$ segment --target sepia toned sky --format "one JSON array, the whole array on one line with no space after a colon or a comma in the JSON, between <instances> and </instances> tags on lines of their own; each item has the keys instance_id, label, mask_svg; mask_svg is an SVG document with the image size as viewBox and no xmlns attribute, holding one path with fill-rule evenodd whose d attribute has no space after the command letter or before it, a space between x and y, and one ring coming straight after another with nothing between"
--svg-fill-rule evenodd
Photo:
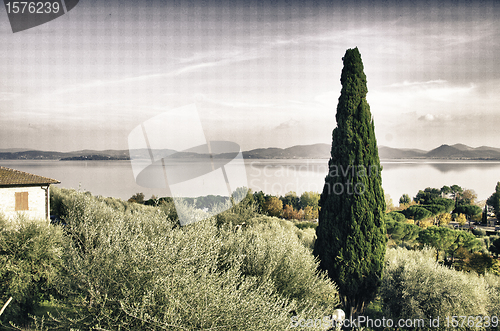
<instances>
[{"instance_id":1,"label":"sepia toned sky","mask_svg":"<svg viewBox=\"0 0 500 331\"><path fill-rule=\"evenodd\" d=\"M81 1L74 9L56 20L18 33L12 33L5 9L0 10L0 149L15 148L67 151L86 149L128 149L127 137L133 129L149 119L171 109L195 103L207 140L234 141L244 150L263 147L288 147L301 144L330 143L341 84L342 57L348 48L358 47L362 56L368 83L368 100L374 118L378 144L392 147L431 149L443 144L463 143L475 147L486 145L500 148L500 19L500 5L492 1L256 1Z\"/></svg>"}]
</instances>

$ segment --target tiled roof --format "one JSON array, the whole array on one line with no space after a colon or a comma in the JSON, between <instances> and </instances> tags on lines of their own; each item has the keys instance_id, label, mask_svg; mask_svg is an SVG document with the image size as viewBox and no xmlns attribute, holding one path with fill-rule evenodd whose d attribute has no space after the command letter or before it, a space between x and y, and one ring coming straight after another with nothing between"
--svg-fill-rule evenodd
<instances>
[{"instance_id":1,"label":"tiled roof","mask_svg":"<svg viewBox=\"0 0 500 331\"><path fill-rule=\"evenodd\" d=\"M60 183L60 181L53 179L24 172L6 167L0 166L0 186L30 185L56 184Z\"/></svg>"}]
</instances>

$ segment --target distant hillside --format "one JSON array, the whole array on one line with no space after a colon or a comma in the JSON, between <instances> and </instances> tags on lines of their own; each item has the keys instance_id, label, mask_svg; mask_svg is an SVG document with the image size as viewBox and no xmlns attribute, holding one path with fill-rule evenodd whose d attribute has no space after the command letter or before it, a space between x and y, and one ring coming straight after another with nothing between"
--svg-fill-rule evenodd
<instances>
[{"instance_id":1,"label":"distant hillside","mask_svg":"<svg viewBox=\"0 0 500 331\"><path fill-rule=\"evenodd\" d=\"M22 151L18 152L0 152L0 160L57 160L67 156L67 153L47 151Z\"/></svg>"},{"instance_id":2,"label":"distant hillside","mask_svg":"<svg viewBox=\"0 0 500 331\"><path fill-rule=\"evenodd\" d=\"M32 149L24 148L7 148L5 149L0 149L0 153L13 153L15 152L28 151Z\"/></svg>"},{"instance_id":3,"label":"distant hillside","mask_svg":"<svg viewBox=\"0 0 500 331\"><path fill-rule=\"evenodd\" d=\"M444 144L426 153L425 156L426 158L447 159L476 160L500 160L500 150L495 148L483 146L482 147L474 148L461 144L457 144L451 146Z\"/></svg>"},{"instance_id":4,"label":"distant hillside","mask_svg":"<svg viewBox=\"0 0 500 331\"><path fill-rule=\"evenodd\" d=\"M313 145L299 145L291 147L284 149L278 148L256 149L244 152L243 153L244 159L309 159L325 159L329 158L330 154L331 146L327 144L315 144Z\"/></svg>"},{"instance_id":5,"label":"distant hillside","mask_svg":"<svg viewBox=\"0 0 500 331\"><path fill-rule=\"evenodd\" d=\"M69 157L61 158L60 161L79 161L98 160L105 160L109 161L122 160L129 160L129 157L117 157L105 155L92 154L90 155L85 155Z\"/></svg>"},{"instance_id":6,"label":"distant hillside","mask_svg":"<svg viewBox=\"0 0 500 331\"><path fill-rule=\"evenodd\" d=\"M404 159L423 158L427 152L422 150L416 149L402 149L392 148L384 146L379 146L379 157L382 159Z\"/></svg>"},{"instance_id":7,"label":"distant hillside","mask_svg":"<svg viewBox=\"0 0 500 331\"><path fill-rule=\"evenodd\" d=\"M71 152L64 152L44 151L32 150L30 151L8 152L0 152L0 160L84 160L93 160L97 159L102 160L108 159L109 160L129 160L128 150L110 150L102 151L86 150Z\"/></svg>"},{"instance_id":8,"label":"distant hillside","mask_svg":"<svg viewBox=\"0 0 500 331\"><path fill-rule=\"evenodd\" d=\"M400 149L383 146L379 146L379 156L382 160L399 159L438 159L461 160L500 160L500 148L496 148L485 146L475 148L462 144L442 145L430 151L426 151L418 149ZM103 151L85 150L70 152L39 151L33 150L29 151L12 149L8 150L0 150L0 160L61 160L65 161L100 160L130 160L129 150L107 150ZM261 148L242 152L244 159L329 159L331 146L327 144L299 145L287 148ZM189 152L177 152L173 150L156 150L139 149L131 151L133 159L140 158L149 159L152 155L155 160L164 157L175 159L180 158L188 158L192 159L209 157L209 154L200 154ZM214 154L213 158L233 158L235 153Z\"/></svg>"}]
</instances>

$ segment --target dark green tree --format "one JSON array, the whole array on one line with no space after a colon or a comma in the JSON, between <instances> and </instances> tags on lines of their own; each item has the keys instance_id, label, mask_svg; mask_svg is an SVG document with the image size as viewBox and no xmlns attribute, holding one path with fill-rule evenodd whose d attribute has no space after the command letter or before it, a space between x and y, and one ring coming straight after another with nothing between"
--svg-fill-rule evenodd
<instances>
[{"instance_id":1,"label":"dark green tree","mask_svg":"<svg viewBox=\"0 0 500 331\"><path fill-rule=\"evenodd\" d=\"M485 254L480 252L476 252L469 255L464 266L463 270L468 272L473 271L480 275L484 275L486 271L491 270L494 264L493 260L489 254Z\"/></svg>"},{"instance_id":2,"label":"dark green tree","mask_svg":"<svg viewBox=\"0 0 500 331\"><path fill-rule=\"evenodd\" d=\"M495 240L489 248L489 251L493 253L496 257L499 257L500 255L500 238L499 238Z\"/></svg>"},{"instance_id":3,"label":"dark green tree","mask_svg":"<svg viewBox=\"0 0 500 331\"><path fill-rule=\"evenodd\" d=\"M428 210L432 213L432 217L433 216L439 215L446 212L445 207L441 205L437 204L431 204L429 205L424 205L420 206Z\"/></svg>"},{"instance_id":4,"label":"dark green tree","mask_svg":"<svg viewBox=\"0 0 500 331\"><path fill-rule=\"evenodd\" d=\"M486 225L487 224L488 214L488 209L486 204L485 206L482 213L482 224Z\"/></svg>"},{"instance_id":5,"label":"dark green tree","mask_svg":"<svg viewBox=\"0 0 500 331\"><path fill-rule=\"evenodd\" d=\"M409 219L413 219L416 222L420 222L418 221L423 220L432 216L432 213L428 210L422 206L414 205L400 212L405 215L405 217Z\"/></svg>"},{"instance_id":6,"label":"dark green tree","mask_svg":"<svg viewBox=\"0 0 500 331\"><path fill-rule=\"evenodd\" d=\"M436 249L436 261L438 261L440 251L447 251L454 243L457 237L457 232L451 229L444 227L440 227L432 226L420 231L418 236L417 241L424 245L428 245Z\"/></svg>"},{"instance_id":7,"label":"dark green tree","mask_svg":"<svg viewBox=\"0 0 500 331\"><path fill-rule=\"evenodd\" d=\"M408 204L412 201L411 200L408 194L404 194L400 197L399 202L399 204Z\"/></svg>"},{"instance_id":8,"label":"dark green tree","mask_svg":"<svg viewBox=\"0 0 500 331\"><path fill-rule=\"evenodd\" d=\"M496 189L495 187L495 191L487 200L487 205L491 206L493 209L496 216L496 218L500 220L500 182L497 182Z\"/></svg>"},{"instance_id":9,"label":"dark green tree","mask_svg":"<svg viewBox=\"0 0 500 331\"><path fill-rule=\"evenodd\" d=\"M398 211L393 211L386 214L386 220L387 218L387 217L395 221L400 222L405 222L406 220L406 218L403 213L402 213Z\"/></svg>"},{"instance_id":10,"label":"dark green tree","mask_svg":"<svg viewBox=\"0 0 500 331\"><path fill-rule=\"evenodd\" d=\"M440 190L442 196L444 199L444 196L449 194L450 192L451 194L451 188L448 186L443 186Z\"/></svg>"},{"instance_id":11,"label":"dark green tree","mask_svg":"<svg viewBox=\"0 0 500 331\"><path fill-rule=\"evenodd\" d=\"M479 240L470 232L463 231L459 231L455 230L456 236L454 243L450 246L449 246L447 251L451 256L451 261L454 262L455 257L460 248L462 248L468 251L472 251L480 248L481 245Z\"/></svg>"},{"instance_id":12,"label":"dark green tree","mask_svg":"<svg viewBox=\"0 0 500 331\"><path fill-rule=\"evenodd\" d=\"M296 194L296 193L292 191L287 193L286 192L285 196L281 196L280 199L282 202L283 206L289 205L293 207L293 208L297 210L301 209L300 203L300 199Z\"/></svg>"},{"instance_id":13,"label":"dark green tree","mask_svg":"<svg viewBox=\"0 0 500 331\"><path fill-rule=\"evenodd\" d=\"M470 221L472 217L477 215L481 213L482 209L479 207L475 205L460 205L455 208L453 212L459 214L463 214L467 216L470 226Z\"/></svg>"},{"instance_id":14,"label":"dark green tree","mask_svg":"<svg viewBox=\"0 0 500 331\"><path fill-rule=\"evenodd\" d=\"M320 200L319 224L316 230L317 238L313 252L320 260L320 268L327 271L329 275L337 284L342 302L347 315L355 316L363 312L366 305L374 298L381 279L386 247L386 232L384 220L385 202L381 181L381 169L372 117L366 98L367 90L366 79L360 54L357 48L347 50L343 59L344 65L341 76L342 89L336 112L337 127L333 130L332 139L331 157L329 161L329 170Z\"/></svg>"},{"instance_id":15,"label":"dark green tree","mask_svg":"<svg viewBox=\"0 0 500 331\"><path fill-rule=\"evenodd\" d=\"M407 223L399 222L392 220L388 220L390 221L386 221L386 229L388 237L393 240L396 245L405 244L405 242L410 242L416 239L418 235L421 230L421 228L415 225Z\"/></svg>"},{"instance_id":16,"label":"dark green tree","mask_svg":"<svg viewBox=\"0 0 500 331\"><path fill-rule=\"evenodd\" d=\"M432 204L442 205L445 208L446 212L450 212L455 208L455 204L454 200L446 198L436 198L431 200Z\"/></svg>"},{"instance_id":17,"label":"dark green tree","mask_svg":"<svg viewBox=\"0 0 500 331\"><path fill-rule=\"evenodd\" d=\"M129 197L128 202L133 202L143 204L145 201L145 197L144 193L140 192L135 194L130 198Z\"/></svg>"},{"instance_id":18,"label":"dark green tree","mask_svg":"<svg viewBox=\"0 0 500 331\"><path fill-rule=\"evenodd\" d=\"M450 192L452 197L455 201L455 205L460 196L463 191L463 189L459 186L455 184L450 187Z\"/></svg>"},{"instance_id":19,"label":"dark green tree","mask_svg":"<svg viewBox=\"0 0 500 331\"><path fill-rule=\"evenodd\" d=\"M264 212L263 211L263 207L265 203L265 194L261 191L253 193L253 197L255 202L257 206L257 211L260 213Z\"/></svg>"},{"instance_id":20,"label":"dark green tree","mask_svg":"<svg viewBox=\"0 0 500 331\"><path fill-rule=\"evenodd\" d=\"M414 199L415 202L422 204L431 204L433 199L441 197L441 192L439 189L427 187L424 191L420 190Z\"/></svg>"}]
</instances>

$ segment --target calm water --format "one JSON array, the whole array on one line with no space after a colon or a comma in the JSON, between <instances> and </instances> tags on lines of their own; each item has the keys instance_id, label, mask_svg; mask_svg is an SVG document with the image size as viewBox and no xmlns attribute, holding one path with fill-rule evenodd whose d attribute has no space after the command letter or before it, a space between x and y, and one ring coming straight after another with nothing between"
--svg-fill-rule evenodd
<instances>
[{"instance_id":1,"label":"calm water","mask_svg":"<svg viewBox=\"0 0 500 331\"><path fill-rule=\"evenodd\" d=\"M384 191L389 194L396 204L401 195L405 193L415 196L419 189L430 187L440 188L445 185L449 186L456 184L462 187L475 190L480 201L489 197L495 189L495 185L500 179L500 162L470 161L433 161L413 160L399 161L382 162L383 169L382 174ZM90 191L95 195L109 196L126 199L138 192L143 192L148 199L151 195L165 196L165 190L145 188L136 184L131 166L129 161L66 161L10 160L0 161L0 165L60 180L59 186ZM268 194L283 195L287 192L295 191L298 195L305 191L312 191L321 192L327 172L327 160L245 160L248 186L255 191L263 191Z\"/></svg>"}]
</instances>

